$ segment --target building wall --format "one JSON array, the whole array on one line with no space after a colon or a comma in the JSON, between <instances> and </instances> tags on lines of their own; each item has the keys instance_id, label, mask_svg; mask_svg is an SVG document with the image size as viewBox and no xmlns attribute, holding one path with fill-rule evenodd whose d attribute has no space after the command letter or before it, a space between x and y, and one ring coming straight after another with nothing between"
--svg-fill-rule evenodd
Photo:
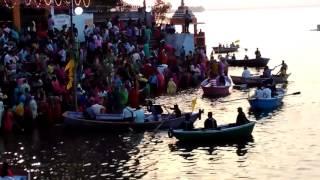
<instances>
[{"instance_id":1,"label":"building wall","mask_svg":"<svg viewBox=\"0 0 320 180\"><path fill-rule=\"evenodd\" d=\"M187 55L189 51L190 51L194 52L195 48L194 43L194 35L192 34L168 34L165 39L167 43L174 47L176 50L176 55L180 55L180 50L183 45L186 52Z\"/></svg>"}]
</instances>

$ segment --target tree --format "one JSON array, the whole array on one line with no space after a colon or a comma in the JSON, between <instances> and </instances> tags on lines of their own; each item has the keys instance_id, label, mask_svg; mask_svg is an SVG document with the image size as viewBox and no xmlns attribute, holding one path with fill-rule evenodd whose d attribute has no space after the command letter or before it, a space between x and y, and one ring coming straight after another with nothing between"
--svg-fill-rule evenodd
<instances>
[{"instance_id":1,"label":"tree","mask_svg":"<svg viewBox=\"0 0 320 180\"><path fill-rule=\"evenodd\" d=\"M156 0L156 2L154 6L152 8L152 12L155 17L156 22L160 24L163 23L163 22L166 18L166 13L168 13L168 12L171 8L171 4L169 3L164 2L164 0Z\"/></svg>"}]
</instances>

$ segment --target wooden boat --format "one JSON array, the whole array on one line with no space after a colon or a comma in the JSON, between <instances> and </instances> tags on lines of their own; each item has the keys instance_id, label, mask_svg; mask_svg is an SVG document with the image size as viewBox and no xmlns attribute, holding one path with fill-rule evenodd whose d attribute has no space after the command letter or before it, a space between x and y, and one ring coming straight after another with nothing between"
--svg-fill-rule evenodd
<instances>
[{"instance_id":1,"label":"wooden boat","mask_svg":"<svg viewBox=\"0 0 320 180\"><path fill-rule=\"evenodd\" d=\"M216 80L210 80L211 82L210 81L209 83L209 79L205 79L201 84L201 86L203 90L203 94L204 96L217 97L223 97L228 95L231 94L233 88L233 84L231 78L227 77L229 78L226 81L226 85L224 86L217 86L216 84ZM211 83L213 82L213 84Z\"/></svg>"},{"instance_id":2,"label":"wooden boat","mask_svg":"<svg viewBox=\"0 0 320 180\"><path fill-rule=\"evenodd\" d=\"M179 128L185 119L185 113L181 117L175 118L174 115L168 114L161 114L161 119L163 120L157 121L146 121L142 123L139 123L128 121L123 120L122 114L101 114L97 115L95 120L85 119L82 112L75 112L67 111L63 113L64 123L67 127L78 126L76 127L93 128L111 129L116 130L126 130L130 128L136 130L150 130L154 129L158 127L162 129L175 128ZM198 117L200 120L200 109L199 112L191 114L191 120L193 124ZM149 113L146 117L151 116Z\"/></svg>"},{"instance_id":3,"label":"wooden boat","mask_svg":"<svg viewBox=\"0 0 320 180\"><path fill-rule=\"evenodd\" d=\"M250 137L255 125L255 122L251 122L239 126L235 126L235 124L229 124L221 126L220 127L219 125L217 129L198 129L187 131L180 129L176 130L172 130L170 129L168 133L169 137L174 137L181 141L198 142L200 141L215 142L238 140L243 138Z\"/></svg>"},{"instance_id":4,"label":"wooden boat","mask_svg":"<svg viewBox=\"0 0 320 180\"><path fill-rule=\"evenodd\" d=\"M239 66L256 67L265 67L268 63L270 59L268 58L260 58L258 59L239 60L235 60L227 59L227 64L228 62L229 66Z\"/></svg>"},{"instance_id":5,"label":"wooden boat","mask_svg":"<svg viewBox=\"0 0 320 180\"><path fill-rule=\"evenodd\" d=\"M271 98L249 98L248 100L252 109L257 110L270 110L278 108L281 104L282 106L282 102L284 95L284 90L280 89L278 89L277 92L278 95Z\"/></svg>"},{"instance_id":6,"label":"wooden boat","mask_svg":"<svg viewBox=\"0 0 320 180\"><path fill-rule=\"evenodd\" d=\"M230 53L238 51L239 47L240 46L236 46L232 47L213 47L214 52L217 53Z\"/></svg>"},{"instance_id":7,"label":"wooden boat","mask_svg":"<svg viewBox=\"0 0 320 180\"><path fill-rule=\"evenodd\" d=\"M249 86L254 86L261 85L267 80L271 78L263 78L260 76L253 76L246 78L241 77L243 76L231 76L232 80L234 84L247 84ZM272 78L276 84L287 83L287 78L292 74L290 73L284 76L274 75L272 75Z\"/></svg>"}]
</instances>

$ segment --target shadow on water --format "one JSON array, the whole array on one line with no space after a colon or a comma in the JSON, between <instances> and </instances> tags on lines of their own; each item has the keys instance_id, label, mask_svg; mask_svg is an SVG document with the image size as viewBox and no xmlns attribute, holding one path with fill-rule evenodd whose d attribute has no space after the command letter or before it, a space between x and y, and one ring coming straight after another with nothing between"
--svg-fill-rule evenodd
<instances>
[{"instance_id":1,"label":"shadow on water","mask_svg":"<svg viewBox=\"0 0 320 180\"><path fill-rule=\"evenodd\" d=\"M0 138L0 155L1 161L8 161L14 167L30 170L33 177L41 178L59 179L98 178L119 178L124 176L131 177L136 177L135 170L131 168L132 173L128 173L129 167L123 166L129 160L133 154L138 152L133 151L143 138L143 133L127 133L123 134L106 132L102 133L98 132L65 132L62 127L55 127L44 130L35 130L30 134L19 134L4 136Z\"/></svg>"},{"instance_id":2,"label":"shadow on water","mask_svg":"<svg viewBox=\"0 0 320 180\"><path fill-rule=\"evenodd\" d=\"M236 149L236 153L238 156L242 156L246 155L248 149L247 147L248 145L252 145L254 143L254 139L253 136L250 136L244 139L231 141L223 142L212 143L208 142L196 142L190 143L179 141L178 141L174 144L169 144L168 146L171 152L183 152L182 156L186 158L188 155L184 153L186 153L191 152L196 149L201 150L199 149L208 151L209 155L212 155L214 151L215 151L219 148L224 147L235 147Z\"/></svg>"},{"instance_id":3,"label":"shadow on water","mask_svg":"<svg viewBox=\"0 0 320 180\"><path fill-rule=\"evenodd\" d=\"M249 112L248 113L249 115L254 117L256 120L260 120L264 119L268 117L271 117L277 114L282 111L283 111L284 104L282 103L280 106L274 109L261 110L257 110L255 109L249 108Z\"/></svg>"}]
</instances>

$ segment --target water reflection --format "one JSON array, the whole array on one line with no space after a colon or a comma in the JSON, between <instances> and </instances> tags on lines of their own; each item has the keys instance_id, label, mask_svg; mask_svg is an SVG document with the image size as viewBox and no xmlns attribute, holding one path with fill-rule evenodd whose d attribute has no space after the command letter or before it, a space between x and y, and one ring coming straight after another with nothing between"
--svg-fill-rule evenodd
<instances>
[{"instance_id":1,"label":"water reflection","mask_svg":"<svg viewBox=\"0 0 320 180\"><path fill-rule=\"evenodd\" d=\"M271 117L276 115L283 111L284 105L282 101L282 104L278 107L274 109L262 110L258 110L251 108L249 108L249 112L248 113L249 115L254 117L257 120L267 119L271 118Z\"/></svg>"},{"instance_id":2,"label":"water reflection","mask_svg":"<svg viewBox=\"0 0 320 180\"><path fill-rule=\"evenodd\" d=\"M194 142L190 143L179 141L178 141L174 144L169 144L168 146L170 151L173 152L181 152L181 154L178 154L185 158L192 156L192 152L195 150L203 150L208 152L208 155L212 155L215 154L214 152L222 148L231 148L231 150L235 150L235 151L238 156L242 156L246 155L248 151L248 147L253 148L254 144L254 140L253 136L251 136L244 139L235 141L221 142L217 143L203 142L198 142L200 143Z\"/></svg>"},{"instance_id":3,"label":"water reflection","mask_svg":"<svg viewBox=\"0 0 320 180\"><path fill-rule=\"evenodd\" d=\"M45 132L36 130L32 135L13 135L1 137L0 146L1 148L0 157L2 161L8 161L12 166L23 169L27 169L31 171L33 177L48 177L60 179L63 178L75 179L80 177L89 178L99 178L107 176L111 178L130 176L135 177L135 173L128 173L126 167L122 166L131 158L132 154L139 152L135 151L131 151L140 143L144 135L140 133L127 133L125 134L107 133L66 132L57 127L50 130L48 128ZM18 138L20 142L15 142Z\"/></svg>"}]
</instances>

